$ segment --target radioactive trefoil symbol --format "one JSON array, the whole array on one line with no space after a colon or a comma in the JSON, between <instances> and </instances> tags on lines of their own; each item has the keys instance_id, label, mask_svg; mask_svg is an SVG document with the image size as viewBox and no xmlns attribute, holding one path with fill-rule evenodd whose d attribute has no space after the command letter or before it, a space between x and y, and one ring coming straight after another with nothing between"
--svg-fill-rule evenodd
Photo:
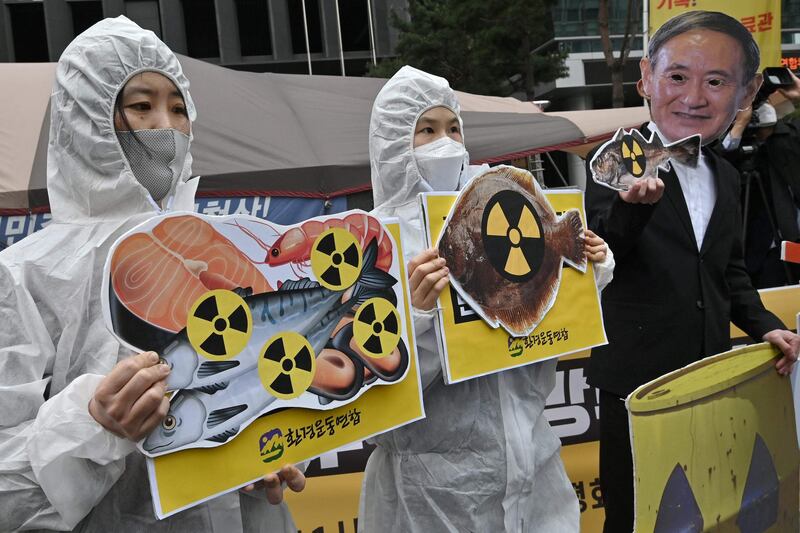
<instances>
[{"instance_id":1,"label":"radioactive trefoil symbol","mask_svg":"<svg viewBox=\"0 0 800 533\"><path fill-rule=\"evenodd\" d=\"M646 158L643 150L641 146L629 133L622 137L622 144L621 148L624 164L628 172L633 176L638 178L643 175L646 169Z\"/></svg>"},{"instance_id":2,"label":"radioactive trefoil symbol","mask_svg":"<svg viewBox=\"0 0 800 533\"><path fill-rule=\"evenodd\" d=\"M212 360L224 360L234 357L242 351L249 341L252 334L252 319L250 308L241 296L229 290L218 289L207 292L192 305L189 312L186 331L189 342L198 353Z\"/></svg>"},{"instance_id":3,"label":"radioactive trefoil symbol","mask_svg":"<svg viewBox=\"0 0 800 533\"><path fill-rule=\"evenodd\" d=\"M312 247L311 256L311 264L312 270L319 283L330 290L339 291L344 290L357 281L360 272L362 260L362 251L353 233L341 228L331 228L319 236Z\"/></svg>"},{"instance_id":4,"label":"radioactive trefoil symbol","mask_svg":"<svg viewBox=\"0 0 800 533\"><path fill-rule=\"evenodd\" d=\"M524 282L531 278L539 271L544 257L545 243L543 227L538 214L529 200L517 191L505 190L497 193L488 201L484 209L482 220L482 239L485 253L494 269L502 276L511 282Z\"/></svg>"},{"instance_id":5,"label":"radioactive trefoil symbol","mask_svg":"<svg viewBox=\"0 0 800 533\"><path fill-rule=\"evenodd\" d=\"M258 371L262 384L269 393L281 399L292 399L298 397L308 389L312 382L316 368L314 351L307 339L298 333L290 331L279 332L266 342L262 349L258 365Z\"/></svg>"}]
</instances>

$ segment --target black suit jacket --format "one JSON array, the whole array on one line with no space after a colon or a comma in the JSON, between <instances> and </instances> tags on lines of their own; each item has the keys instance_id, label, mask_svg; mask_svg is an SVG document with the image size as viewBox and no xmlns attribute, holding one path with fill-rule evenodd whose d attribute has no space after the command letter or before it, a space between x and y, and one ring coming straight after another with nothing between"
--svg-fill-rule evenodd
<instances>
[{"instance_id":1,"label":"black suit jacket","mask_svg":"<svg viewBox=\"0 0 800 533\"><path fill-rule=\"evenodd\" d=\"M704 238L702 248L698 250L689 214L680 184L674 171L658 171L666 189L661 199L654 205L629 204L621 200L617 192L596 184L587 169L593 153L587 157L586 203L589 227L604 238L615 255L616 264L613 280L602 293L603 314L609 345L593 349L588 372L589 383L599 388L623 397L642 384L697 360L730 349L729 324L730 320L759 342L764 333L784 326L780 320L765 309L746 272L742 255L739 174L732 166L710 150L703 148L715 179L717 198ZM645 138L651 134L643 127Z\"/></svg>"}]
</instances>

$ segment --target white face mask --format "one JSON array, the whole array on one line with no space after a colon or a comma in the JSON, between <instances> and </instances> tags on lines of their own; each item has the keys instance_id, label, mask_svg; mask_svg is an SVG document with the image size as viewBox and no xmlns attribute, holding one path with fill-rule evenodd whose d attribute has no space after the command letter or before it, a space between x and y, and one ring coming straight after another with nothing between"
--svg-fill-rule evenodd
<instances>
[{"instance_id":1,"label":"white face mask","mask_svg":"<svg viewBox=\"0 0 800 533\"><path fill-rule=\"evenodd\" d=\"M458 189L459 181L466 154L466 150L464 145L448 137L442 137L427 144L415 148L413 152L418 168L423 179L433 191L454 191Z\"/></svg>"},{"instance_id":2,"label":"white face mask","mask_svg":"<svg viewBox=\"0 0 800 533\"><path fill-rule=\"evenodd\" d=\"M124 154L137 181L147 189L153 199L157 202L161 201L170 191L180 177L189 148L190 137L175 129L159 129L128 131L118 131L117 135Z\"/></svg>"}]
</instances>

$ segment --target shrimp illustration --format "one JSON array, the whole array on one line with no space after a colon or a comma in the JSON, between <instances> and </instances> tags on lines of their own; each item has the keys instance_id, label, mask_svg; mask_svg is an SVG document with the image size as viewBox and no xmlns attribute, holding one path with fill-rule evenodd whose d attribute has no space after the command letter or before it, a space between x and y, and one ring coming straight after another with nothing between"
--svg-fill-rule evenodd
<instances>
[{"instance_id":1,"label":"shrimp illustration","mask_svg":"<svg viewBox=\"0 0 800 533\"><path fill-rule=\"evenodd\" d=\"M289 264L297 267L302 273L304 268L309 266L312 247L319 235L331 228L343 228L355 236L363 251L373 238L378 242L378 256L376 267L386 272L390 269L392 262L392 243L387 233L376 218L364 212L354 212L342 218L329 218L325 220L309 220L299 225L290 228L282 234L270 245L266 244L256 233L236 222L233 224L250 237L267 253L263 261L253 261L254 263L275 266ZM274 232L274 227L267 223L260 223L270 227Z\"/></svg>"}]
</instances>

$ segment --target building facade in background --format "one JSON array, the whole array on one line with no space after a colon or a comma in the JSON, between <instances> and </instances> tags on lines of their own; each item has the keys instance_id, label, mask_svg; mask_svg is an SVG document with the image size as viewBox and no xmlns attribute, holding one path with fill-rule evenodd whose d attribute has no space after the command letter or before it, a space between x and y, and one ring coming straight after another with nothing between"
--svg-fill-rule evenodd
<instances>
[{"instance_id":1,"label":"building facade in background","mask_svg":"<svg viewBox=\"0 0 800 533\"><path fill-rule=\"evenodd\" d=\"M554 39L543 47L567 52L568 76L537 89L537 98L552 100L550 110L573 110L611 108L611 85L610 76L602 49L598 22L599 0L560 0L553 11ZM781 0L782 16L782 56L788 60L784 63L796 70L800 69L800 0ZM639 0L639 10L634 19L634 34L630 53L624 69L625 92L625 106L641 105L642 101L635 89L635 84L639 77L639 62L642 56L642 3L649 0ZM624 31L628 0L609 0L609 27L616 57Z\"/></svg>"},{"instance_id":2,"label":"building facade in background","mask_svg":"<svg viewBox=\"0 0 800 533\"><path fill-rule=\"evenodd\" d=\"M151 29L176 52L231 68L260 72L307 73L321 74L362 76L371 61L393 56L398 34L390 23L392 10L402 17L407 17L407 0L0 0L0 61L30 62L56 61L65 47L77 34L104 17L126 15L143 27ZM610 75L603 55L598 24L599 0L560 0L553 10L554 38L537 51L560 50L567 53L568 76L537 88L537 99L551 100L550 110L594 109L611 107ZM800 70L800 0L782 0L782 51L786 66ZM634 88L639 76L638 62L642 56L642 12L636 13L631 50L625 69L625 106L642 104ZM609 24L616 51L623 35L628 0L609 0Z\"/></svg>"},{"instance_id":3,"label":"building facade in background","mask_svg":"<svg viewBox=\"0 0 800 533\"><path fill-rule=\"evenodd\" d=\"M397 32L389 23L391 10L403 15L407 4L402 0L0 0L0 61L23 62L57 61L64 48L82 31L103 18L125 15L143 27L153 30L174 52L229 67L249 71L309 74L309 57L313 74L342 75L342 61L346 75L362 76L373 56L379 59L393 55Z\"/></svg>"}]
</instances>

